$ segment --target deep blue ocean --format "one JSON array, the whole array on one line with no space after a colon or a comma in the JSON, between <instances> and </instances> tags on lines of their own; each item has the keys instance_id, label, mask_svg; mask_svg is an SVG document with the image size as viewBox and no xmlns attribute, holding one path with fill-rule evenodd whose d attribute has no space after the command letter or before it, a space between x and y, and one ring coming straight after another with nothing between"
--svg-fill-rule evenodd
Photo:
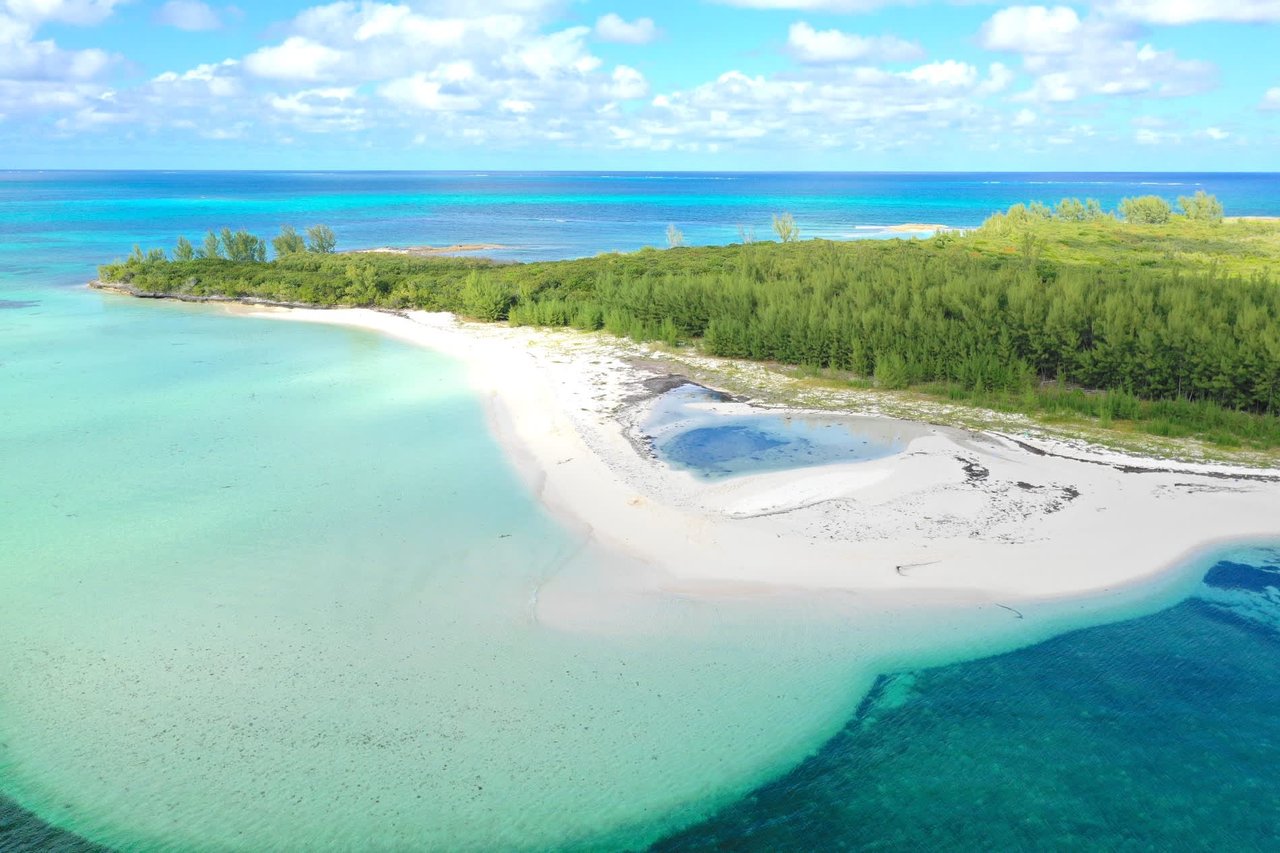
<instances>
[{"instance_id":1,"label":"deep blue ocean","mask_svg":"<svg viewBox=\"0 0 1280 853\"><path fill-rule=\"evenodd\" d=\"M656 850L1275 850L1280 835L1280 548L1226 550L1191 598L1157 614L1067 634L999 657L883 677L842 731L787 774L655 846ZM792 212L805 237L887 237L886 226L910 222L969 227L1014 202L1089 196L1112 208L1124 196L1155 193L1171 198L1203 189L1221 198L1229 215L1280 216L1280 174L642 174L0 172L0 364L20 358L13 331L48 324L60 334L39 339L49 363L57 366L59 339L71 350L80 323L95 323L126 347L133 308L100 310L100 297L79 290L100 262L125 255L133 244L170 248L179 233L196 240L209 228L243 227L267 236L283 225L329 224L343 248L484 243L505 247L485 254L512 259L568 258L663 244L669 223L682 230L688 243L734 243L742 228L766 239L772 214ZM23 811L0 793L0 851L86 851L98 848ZM218 333L213 325L176 316L206 342ZM0 461L23 462L23 447L10 447ZM353 338L351 352L366 352L370 346Z\"/></svg>"}]
</instances>

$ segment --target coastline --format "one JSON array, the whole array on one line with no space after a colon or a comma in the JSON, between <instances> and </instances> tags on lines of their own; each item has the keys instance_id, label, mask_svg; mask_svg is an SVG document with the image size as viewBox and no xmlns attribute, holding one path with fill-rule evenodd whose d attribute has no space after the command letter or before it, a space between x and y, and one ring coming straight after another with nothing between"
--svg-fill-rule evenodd
<instances>
[{"instance_id":1,"label":"coastline","mask_svg":"<svg viewBox=\"0 0 1280 853\"><path fill-rule=\"evenodd\" d=\"M1130 457L996 434L929 426L900 454L875 460L755 474L707 482L637 453L643 381L663 374L651 365L634 363L653 354L637 345L584 334L462 323L448 315L413 312L397 315L364 309L307 309L232 305L227 309L239 315L341 325L374 331L444 353L465 363L474 388L486 399L495 435L547 510L604 545L658 570L662 587L674 592L755 591L781 588L946 595L1023 602L1104 594L1150 580L1214 543L1277 537L1273 508L1280 503L1280 472ZM714 404L726 414L750 411L748 403Z\"/></svg>"},{"instance_id":2,"label":"coastline","mask_svg":"<svg viewBox=\"0 0 1280 853\"><path fill-rule=\"evenodd\" d=\"M413 257L432 257L445 255L464 254L486 251L503 250L511 247L500 244L476 243L474 244L458 244L446 246L419 246L397 247L387 246L372 248L351 250L344 253L353 255L366 254L386 254L403 255Z\"/></svg>"}]
</instances>

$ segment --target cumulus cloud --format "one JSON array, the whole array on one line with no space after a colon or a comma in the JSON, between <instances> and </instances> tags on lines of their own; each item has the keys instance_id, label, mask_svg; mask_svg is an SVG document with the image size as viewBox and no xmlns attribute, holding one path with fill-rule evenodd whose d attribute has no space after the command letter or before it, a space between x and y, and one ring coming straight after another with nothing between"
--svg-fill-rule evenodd
<instances>
[{"instance_id":1,"label":"cumulus cloud","mask_svg":"<svg viewBox=\"0 0 1280 853\"><path fill-rule=\"evenodd\" d=\"M378 91L381 96L396 105L418 110L453 113L479 110L483 102L473 95L467 94L464 88L457 85L459 81L449 81L446 75L419 72L411 76L391 81L380 87Z\"/></svg>"},{"instance_id":2,"label":"cumulus cloud","mask_svg":"<svg viewBox=\"0 0 1280 853\"><path fill-rule=\"evenodd\" d=\"M1101 10L1112 15L1146 23L1160 25L1183 25L1213 21L1251 23L1280 22L1280 0L1112 0L1101 5Z\"/></svg>"},{"instance_id":3,"label":"cumulus cloud","mask_svg":"<svg viewBox=\"0 0 1280 853\"><path fill-rule=\"evenodd\" d=\"M218 63L201 64L183 73L168 71L154 77L151 82L153 91L166 98L182 97L190 103L207 98L228 98L240 94L244 89L237 73L239 62L229 59Z\"/></svg>"},{"instance_id":4,"label":"cumulus cloud","mask_svg":"<svg viewBox=\"0 0 1280 853\"><path fill-rule=\"evenodd\" d=\"M804 21L793 23L788 32L787 51L800 62L812 64L864 61L909 61L921 58L925 54L920 45L890 35L866 37L834 29L818 31Z\"/></svg>"},{"instance_id":5,"label":"cumulus cloud","mask_svg":"<svg viewBox=\"0 0 1280 853\"><path fill-rule=\"evenodd\" d=\"M969 127L981 131L992 126L991 115L981 102L992 80L967 63L947 60L896 72L874 67L847 67L815 79L797 79L787 76L750 75L736 69L695 87L657 95L651 109L630 125L610 128L618 146L660 150L699 150L745 143L764 144L769 139L799 147L884 147L946 135Z\"/></svg>"},{"instance_id":6,"label":"cumulus cloud","mask_svg":"<svg viewBox=\"0 0 1280 853\"><path fill-rule=\"evenodd\" d=\"M1067 53L1077 49L1082 29L1081 20L1074 9L1064 6L1049 7L1041 6L1014 6L996 12L980 29L980 42L985 49L1023 53L1054 54Z\"/></svg>"},{"instance_id":7,"label":"cumulus cloud","mask_svg":"<svg viewBox=\"0 0 1280 853\"><path fill-rule=\"evenodd\" d=\"M585 44L585 37L590 31L585 27L572 27L561 31L531 39L514 54L505 58L503 63L509 68L527 73L540 80L549 80L566 74L584 75L598 68L603 62L588 51Z\"/></svg>"},{"instance_id":8,"label":"cumulus cloud","mask_svg":"<svg viewBox=\"0 0 1280 853\"><path fill-rule=\"evenodd\" d=\"M198 0L169 0L156 11L154 18L157 23L188 31L204 31L220 29L222 23L217 13L207 4Z\"/></svg>"},{"instance_id":9,"label":"cumulus cloud","mask_svg":"<svg viewBox=\"0 0 1280 853\"><path fill-rule=\"evenodd\" d=\"M55 22L88 26L99 23L110 15L119 0L4 0L0 5L0 78L12 81L87 81L99 76L113 61L112 55L101 49L65 50L49 39L37 39L37 33L42 24Z\"/></svg>"},{"instance_id":10,"label":"cumulus cloud","mask_svg":"<svg viewBox=\"0 0 1280 853\"><path fill-rule=\"evenodd\" d=\"M1098 106L1053 106L1110 94L1160 98L1202 90L1213 82L1215 68L1145 43L1138 14L1085 9L1051 3L994 9L976 37L980 46L1001 54L984 61L925 60L922 46L892 35L872 35L793 18L784 47L796 64L766 75L748 66L657 88L637 67L606 62L594 52L602 41L643 45L661 34L652 19L606 14L583 26L564 22L569 0L344 0L310 7L268 30L272 40L244 56L171 70L112 93L100 81L114 58L103 51L69 51L37 36L42 22L91 23L102 21L121 0L0 0L0 108L9 128L24 109L48 112L59 133L125 123L138 133L164 129L229 140L243 136L302 144L307 134L376 132L377 144L515 148L553 145L560 148L717 152L739 147L884 151L968 140L972 146L1069 144L1098 132L1092 125L1065 123L1061 117L1101 111ZM1132 140L1139 134L1237 144L1234 125L1214 114L1197 129L1110 125L1102 132ZM720 0L736 6L846 12L908 2L897 0ZM213 1L172 0L157 9L157 21L190 28L201 24L197 7L224 17L228 11ZM1262 108L1280 109L1279 87L1263 96ZM192 15L181 22L170 14L180 7Z\"/></svg>"},{"instance_id":11,"label":"cumulus cloud","mask_svg":"<svg viewBox=\"0 0 1280 853\"><path fill-rule=\"evenodd\" d=\"M652 42L660 33L652 19L647 17L628 22L616 13L609 13L599 18L595 25L595 34L599 39L610 42L640 45Z\"/></svg>"},{"instance_id":12,"label":"cumulus cloud","mask_svg":"<svg viewBox=\"0 0 1280 853\"><path fill-rule=\"evenodd\" d=\"M807 12L828 12L839 13L866 12L888 5L910 2L910 0L715 0L721 4L743 8L766 10L783 10Z\"/></svg>"},{"instance_id":13,"label":"cumulus cloud","mask_svg":"<svg viewBox=\"0 0 1280 853\"><path fill-rule=\"evenodd\" d=\"M100 49L69 51L61 49L51 40L31 41L20 39L6 43L0 42L0 78L15 80L61 80L68 81L87 80L98 76L111 62L111 56Z\"/></svg>"},{"instance_id":14,"label":"cumulus cloud","mask_svg":"<svg viewBox=\"0 0 1280 853\"><path fill-rule=\"evenodd\" d=\"M273 79L310 81L322 79L343 59L343 53L302 36L291 36L280 45L262 48L246 57L244 61L245 68L254 75Z\"/></svg>"},{"instance_id":15,"label":"cumulus cloud","mask_svg":"<svg viewBox=\"0 0 1280 853\"><path fill-rule=\"evenodd\" d=\"M1020 97L1043 102L1068 102L1091 96L1118 96L1175 97L1206 91L1216 83L1217 68L1209 62L1182 59L1173 52L1132 40L1132 26L1097 18L1081 19L1072 7L1017 6L1000 10L984 23L979 34L981 44L988 49L1022 54L1023 69L1033 77L1032 87Z\"/></svg>"},{"instance_id":16,"label":"cumulus cloud","mask_svg":"<svg viewBox=\"0 0 1280 853\"><path fill-rule=\"evenodd\" d=\"M1280 110L1280 87L1274 87L1269 89L1265 92L1259 108L1266 110Z\"/></svg>"},{"instance_id":17,"label":"cumulus cloud","mask_svg":"<svg viewBox=\"0 0 1280 853\"><path fill-rule=\"evenodd\" d=\"M619 65L614 68L611 76L613 85L610 91L614 97L623 100L632 100L646 97L649 93L649 86L643 74L636 69L625 65Z\"/></svg>"},{"instance_id":18,"label":"cumulus cloud","mask_svg":"<svg viewBox=\"0 0 1280 853\"><path fill-rule=\"evenodd\" d=\"M109 17L117 6L122 5L128 0L5 0L0 6L0 15L29 24L37 24L48 21L65 23L85 26L97 24Z\"/></svg>"},{"instance_id":19,"label":"cumulus cloud","mask_svg":"<svg viewBox=\"0 0 1280 853\"><path fill-rule=\"evenodd\" d=\"M267 101L271 109L298 128L314 132L337 130L355 131L363 128L366 109L354 103L357 97L356 87L332 87L302 90L287 94L270 96Z\"/></svg>"}]
</instances>

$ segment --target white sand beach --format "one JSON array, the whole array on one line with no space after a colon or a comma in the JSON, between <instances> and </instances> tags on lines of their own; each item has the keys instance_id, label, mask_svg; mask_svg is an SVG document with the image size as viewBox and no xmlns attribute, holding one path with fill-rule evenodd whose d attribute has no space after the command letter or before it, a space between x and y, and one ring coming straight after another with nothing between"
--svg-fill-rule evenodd
<instances>
[{"instance_id":1,"label":"white sand beach","mask_svg":"<svg viewBox=\"0 0 1280 853\"><path fill-rule=\"evenodd\" d=\"M894 233L939 232L942 231L954 230L951 226L929 223L902 223L888 226L883 230Z\"/></svg>"},{"instance_id":2,"label":"white sand beach","mask_svg":"<svg viewBox=\"0 0 1280 853\"><path fill-rule=\"evenodd\" d=\"M1280 535L1280 472L1145 459L1051 442L923 426L902 453L871 461L802 468L705 481L644 454L637 424L644 413L642 382L655 374L631 363L644 348L599 336L458 322L452 315L417 313L402 317L368 310L251 309L237 306L237 314L366 328L439 351L466 363L474 387L490 401L492 426L522 474L552 513L659 571L662 585L684 592L780 587L858 591L944 592L1006 602L1103 593L1152 578L1206 546L1237 539L1273 539ZM747 411L748 403L714 403L727 414Z\"/></svg>"}]
</instances>

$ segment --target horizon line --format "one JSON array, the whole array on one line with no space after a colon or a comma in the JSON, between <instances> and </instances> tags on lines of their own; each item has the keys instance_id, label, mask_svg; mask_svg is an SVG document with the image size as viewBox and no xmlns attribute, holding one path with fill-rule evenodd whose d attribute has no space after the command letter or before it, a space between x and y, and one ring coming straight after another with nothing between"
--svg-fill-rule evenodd
<instances>
[{"instance_id":1,"label":"horizon line","mask_svg":"<svg viewBox=\"0 0 1280 853\"><path fill-rule=\"evenodd\" d=\"M343 169L309 168L273 169L171 168L0 168L0 174L29 173L121 173L168 174L426 174L488 176L493 174L584 175L883 175L1043 175L1047 174L1082 175L1280 175L1280 171L1220 170L1079 170L1075 169L1017 170L704 170L575 169Z\"/></svg>"}]
</instances>

